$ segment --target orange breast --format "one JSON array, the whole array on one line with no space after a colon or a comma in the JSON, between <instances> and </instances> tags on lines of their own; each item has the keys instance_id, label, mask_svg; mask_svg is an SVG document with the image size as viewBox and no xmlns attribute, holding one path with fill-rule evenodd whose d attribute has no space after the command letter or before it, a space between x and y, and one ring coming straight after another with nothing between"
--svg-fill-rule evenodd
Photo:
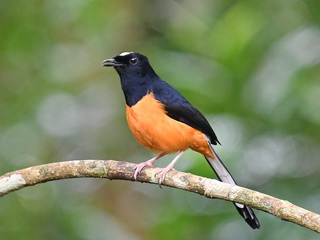
<instances>
[{"instance_id":1,"label":"orange breast","mask_svg":"<svg viewBox=\"0 0 320 240\"><path fill-rule=\"evenodd\" d=\"M163 104L154 98L153 94L148 94L132 107L126 106L126 114L129 127L135 137L140 144L154 152L159 153L165 153L167 154L190 148L205 155L212 158L213 154L203 133L183 123L170 118L166 113Z\"/></svg>"}]
</instances>

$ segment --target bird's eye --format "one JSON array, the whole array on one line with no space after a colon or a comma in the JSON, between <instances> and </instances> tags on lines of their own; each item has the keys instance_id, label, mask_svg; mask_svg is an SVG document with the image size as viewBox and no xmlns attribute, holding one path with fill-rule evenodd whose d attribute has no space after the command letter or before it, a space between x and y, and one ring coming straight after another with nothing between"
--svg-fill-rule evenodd
<instances>
[{"instance_id":1,"label":"bird's eye","mask_svg":"<svg viewBox=\"0 0 320 240\"><path fill-rule=\"evenodd\" d=\"M130 64L135 65L138 61L138 59L136 58L132 58L129 60Z\"/></svg>"}]
</instances>

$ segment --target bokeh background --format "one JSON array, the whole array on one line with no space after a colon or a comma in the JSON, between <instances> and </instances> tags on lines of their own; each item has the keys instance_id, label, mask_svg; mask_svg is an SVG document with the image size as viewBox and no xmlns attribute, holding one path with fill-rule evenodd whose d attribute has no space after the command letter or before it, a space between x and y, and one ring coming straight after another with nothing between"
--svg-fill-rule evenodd
<instances>
[{"instance_id":1,"label":"bokeh background","mask_svg":"<svg viewBox=\"0 0 320 240\"><path fill-rule=\"evenodd\" d=\"M284 199L315 212L320 212L320 27L320 0L299 1L211 0L196 1L186 0L123 1L83 0L18 0L0 0L0 165L1 173L40 164L75 159L113 159L139 163L154 156L134 140L126 124L124 109L125 105L118 76L114 70L101 67L101 61L124 51L136 51L147 55L157 73L181 92L206 115L223 145L215 148L240 185ZM0 199L0 239L126 239L130 240L143 239L157 240L164 239L319 239L317 234L293 224L282 221L264 212L256 211L262 225L260 230L251 230L237 213L231 203L219 200L212 200L183 191L139 183L90 179L77 179L47 183L18 191ZM208 177L215 177L201 155L188 151L177 165L177 169ZM171 157L158 162L157 166L165 166Z\"/></svg>"}]
</instances>

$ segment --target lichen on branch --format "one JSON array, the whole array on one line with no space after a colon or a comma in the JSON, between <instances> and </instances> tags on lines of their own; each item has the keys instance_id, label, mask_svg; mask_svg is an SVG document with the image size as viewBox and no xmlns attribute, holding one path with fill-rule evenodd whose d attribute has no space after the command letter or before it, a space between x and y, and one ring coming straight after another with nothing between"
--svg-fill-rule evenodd
<instances>
[{"instance_id":1,"label":"lichen on branch","mask_svg":"<svg viewBox=\"0 0 320 240\"><path fill-rule=\"evenodd\" d=\"M297 206L289 202L255 191L238 186L225 183L216 180L198 176L188 173L180 172L175 170L169 172L161 185L193 192L209 198L214 198L241 203L273 215L283 220L291 222L314 231L320 233L320 215ZM16 191L25 187L56 180L75 178L100 178L124 180L144 182L144 183L159 184L156 175L160 168L145 168L138 176L136 181L133 176L135 164L126 162L110 160L75 160L45 164L31 167L7 173L0 177L0 196L3 196L11 192Z\"/></svg>"}]
</instances>

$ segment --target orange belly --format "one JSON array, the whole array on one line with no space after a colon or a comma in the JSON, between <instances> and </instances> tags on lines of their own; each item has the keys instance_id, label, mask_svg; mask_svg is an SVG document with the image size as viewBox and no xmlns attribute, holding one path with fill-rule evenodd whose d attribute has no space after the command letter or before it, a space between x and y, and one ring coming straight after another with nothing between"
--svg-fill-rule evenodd
<instances>
[{"instance_id":1,"label":"orange belly","mask_svg":"<svg viewBox=\"0 0 320 240\"><path fill-rule=\"evenodd\" d=\"M163 104L156 100L154 98L153 94L148 94L132 107L126 107L126 115L129 127L135 137L140 144L154 152L167 154L183 150L190 148L209 157L213 157L213 154L210 148L205 135L200 131L193 128L183 123L170 118L166 113Z\"/></svg>"}]
</instances>

